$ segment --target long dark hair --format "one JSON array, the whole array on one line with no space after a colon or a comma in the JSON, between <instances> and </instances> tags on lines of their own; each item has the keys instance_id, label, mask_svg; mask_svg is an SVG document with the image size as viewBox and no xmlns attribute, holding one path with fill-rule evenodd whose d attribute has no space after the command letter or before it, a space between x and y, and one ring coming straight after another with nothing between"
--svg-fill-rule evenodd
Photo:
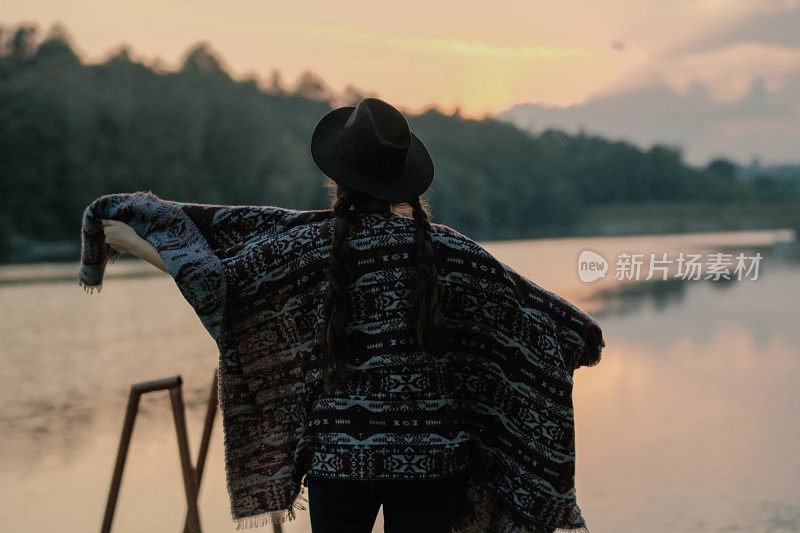
<instances>
[{"instance_id":1,"label":"long dark hair","mask_svg":"<svg viewBox=\"0 0 800 533\"><path fill-rule=\"evenodd\" d=\"M347 352L345 342L345 328L350 314L348 288L352 278L352 249L349 242L349 234L356 211L350 209L351 205L359 209L367 199L380 203L383 211L406 215L409 209L415 225L416 279L411 298L411 307L414 311L416 339L430 365L436 380L436 367L434 359L440 355L439 341L442 318L439 303L439 291L430 220L430 205L420 196L408 202L390 202L374 198L335 182L327 177L326 184L330 195L331 205L335 215L327 279L329 283L324 299L324 311L325 321L321 364L325 392L329 393L345 380L347 373Z\"/></svg>"}]
</instances>

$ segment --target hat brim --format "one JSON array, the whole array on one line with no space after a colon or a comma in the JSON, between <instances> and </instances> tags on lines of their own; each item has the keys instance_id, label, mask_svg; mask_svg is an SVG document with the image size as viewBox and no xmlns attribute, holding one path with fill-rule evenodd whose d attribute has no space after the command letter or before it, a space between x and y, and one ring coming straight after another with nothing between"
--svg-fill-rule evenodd
<instances>
[{"instance_id":1,"label":"hat brim","mask_svg":"<svg viewBox=\"0 0 800 533\"><path fill-rule=\"evenodd\" d=\"M418 137L411 132L411 141L405 167L400 175L395 177L382 177L378 179L374 176L360 173L343 159L337 148L344 125L355 108L351 106L334 109L320 120L313 133L311 143L311 151L314 162L322 172L335 181L357 190L390 202L405 202L418 197L429 188L434 176L434 167L432 159L424 145Z\"/></svg>"}]
</instances>

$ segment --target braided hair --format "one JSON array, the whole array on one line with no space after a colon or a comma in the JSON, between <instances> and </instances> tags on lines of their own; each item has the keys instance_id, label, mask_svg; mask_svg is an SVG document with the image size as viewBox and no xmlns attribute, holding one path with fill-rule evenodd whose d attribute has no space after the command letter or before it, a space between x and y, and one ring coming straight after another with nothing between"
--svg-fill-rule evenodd
<instances>
[{"instance_id":1,"label":"braided hair","mask_svg":"<svg viewBox=\"0 0 800 533\"><path fill-rule=\"evenodd\" d=\"M348 290L353 274L352 264L353 250L349 241L349 234L358 211L349 209L353 206L359 207L369 196L328 179L326 184L330 191L332 208L335 215L327 276L328 286L324 298L324 335L321 362L324 389L327 395L345 380L347 373L347 352L345 344L345 328L350 314ZM418 197L408 202L393 202L381 201L382 211L398 213L410 209L414 221L416 257L415 282L411 297L411 307L414 312L414 324L416 341L423 351L436 379L437 369L434 358L440 356L439 335L442 319L439 301L438 278L432 239L432 228L430 222L430 206Z\"/></svg>"}]
</instances>

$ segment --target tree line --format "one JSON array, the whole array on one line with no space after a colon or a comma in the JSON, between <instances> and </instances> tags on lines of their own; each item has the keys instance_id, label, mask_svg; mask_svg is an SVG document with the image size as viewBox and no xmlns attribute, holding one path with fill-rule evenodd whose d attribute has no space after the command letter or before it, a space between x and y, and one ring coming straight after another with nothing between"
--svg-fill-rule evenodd
<instances>
[{"instance_id":1,"label":"tree line","mask_svg":"<svg viewBox=\"0 0 800 533\"><path fill-rule=\"evenodd\" d=\"M307 71L290 90L275 70L266 88L255 79L233 80L208 44L202 41L187 51L178 70L168 71L134 60L125 46L101 63L87 64L75 53L60 25L40 40L35 25L0 29L0 261L6 257L13 237L44 241L76 239L83 209L99 195L149 189L161 197L185 202L275 205L300 209L330 208L321 173L314 164L309 149L312 131L321 117L337 105L352 105L368 94L351 86L336 96L317 75ZM769 176L746 182L735 179L736 165L720 158L699 169L683 163L680 148L657 144L646 151L630 143L549 129L535 135L494 119L474 120L432 108L418 115L406 115L413 132L422 139L435 161L436 177L425 197L432 206L433 220L453 227L478 240L568 234L590 205L648 201L684 201L725 202L748 198L769 201L800 197L799 179L769 181Z\"/></svg>"}]
</instances>

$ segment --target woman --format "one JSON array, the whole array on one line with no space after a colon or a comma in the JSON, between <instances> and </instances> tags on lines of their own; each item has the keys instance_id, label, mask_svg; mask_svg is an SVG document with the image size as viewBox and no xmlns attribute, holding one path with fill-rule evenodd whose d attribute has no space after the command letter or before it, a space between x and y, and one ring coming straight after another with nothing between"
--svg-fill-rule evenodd
<instances>
[{"instance_id":1,"label":"woman","mask_svg":"<svg viewBox=\"0 0 800 533\"><path fill-rule=\"evenodd\" d=\"M343 480L328 481L327 477L309 477L308 485L311 526L314 533L338 532L345 533L371 532L379 507L383 505L384 527L386 532L449 532L454 515L467 487L466 482L462 477L450 476L430 482L406 481L392 479L370 482ZM413 200L409 208L413 210L415 223L418 229L417 244L420 256L426 264L420 264L420 288L413 303L419 315L427 319L416 321L416 334L420 346L427 346L432 340L429 334L439 317L435 275L436 267L432 256L428 207ZM327 346L331 348L341 342L347 317L345 300L348 281L346 261L348 217L344 215L337 217L334 241L330 259L329 282L326 300L328 307L326 334L328 338ZM131 226L114 220L104 220L103 225L107 243L120 252L131 252L167 273L167 268L154 246L139 236ZM401 210L399 204L362 194L341 184L332 186L336 195L331 207L338 213L345 208L361 212L390 213ZM328 350L323 361L323 374L329 393L334 377L343 382L347 373L347 352Z\"/></svg>"},{"instance_id":2,"label":"woman","mask_svg":"<svg viewBox=\"0 0 800 533\"><path fill-rule=\"evenodd\" d=\"M315 163L331 180L332 210L300 211L268 206L224 206L163 201L149 192L101 197L85 211L81 284L99 288L105 262L129 251L170 273L220 347L220 394L225 432L226 466L233 518L241 528L292 518L304 485L308 487L312 531L370 532L382 504L386 531L587 531L574 495L574 440L571 398L572 374L577 367L597 364L604 343L598 323L575 306L524 278L454 229L430 222L429 209L420 196L432 184L434 163L400 112L382 100L366 97L356 106L331 110L317 125L310 146ZM96 244L99 219L107 249Z\"/></svg>"}]
</instances>

